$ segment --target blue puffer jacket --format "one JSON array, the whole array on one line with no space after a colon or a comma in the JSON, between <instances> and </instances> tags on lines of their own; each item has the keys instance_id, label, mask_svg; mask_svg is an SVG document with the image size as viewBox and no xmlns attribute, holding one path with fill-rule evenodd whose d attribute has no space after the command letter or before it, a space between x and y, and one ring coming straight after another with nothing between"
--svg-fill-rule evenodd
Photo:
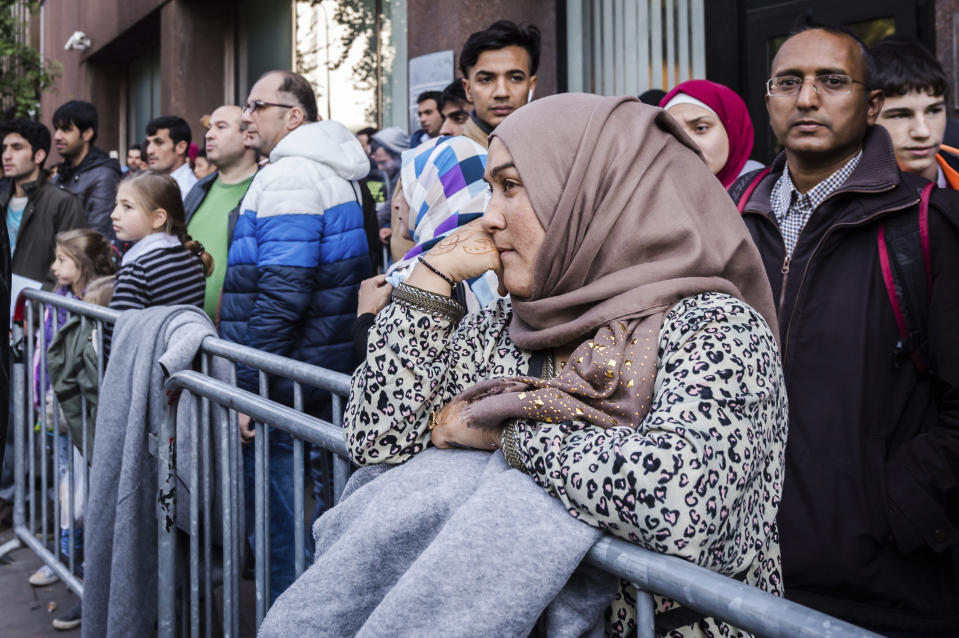
<instances>
[{"instance_id":1,"label":"blue puffer jacket","mask_svg":"<svg viewBox=\"0 0 959 638\"><path fill-rule=\"evenodd\" d=\"M369 162L358 140L338 122L324 121L301 126L282 139L270 154L271 163L257 174L242 203L229 252L220 317L220 334L227 340L338 371L349 372L352 368L352 341L349 329L355 316L359 283L371 273L362 209L351 181L363 178L369 170ZM284 380L270 380L270 399L292 404L292 384ZM239 386L254 392L258 390L258 375L252 368L237 366ZM308 406L324 396L304 387L304 399Z\"/></svg>"}]
</instances>

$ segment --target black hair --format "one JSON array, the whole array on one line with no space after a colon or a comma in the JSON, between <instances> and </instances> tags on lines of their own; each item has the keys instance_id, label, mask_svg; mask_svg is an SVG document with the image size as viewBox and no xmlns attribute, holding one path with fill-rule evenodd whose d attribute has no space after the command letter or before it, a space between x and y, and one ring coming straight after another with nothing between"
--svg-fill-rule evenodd
<instances>
[{"instance_id":1,"label":"black hair","mask_svg":"<svg viewBox=\"0 0 959 638\"><path fill-rule=\"evenodd\" d=\"M935 96L944 96L948 88L948 83L942 66L932 53L916 40L891 35L873 46L870 50L876 65L876 73L873 81L874 87L882 90L888 96L901 96L913 91L920 91Z\"/></svg>"},{"instance_id":2,"label":"black hair","mask_svg":"<svg viewBox=\"0 0 959 638\"><path fill-rule=\"evenodd\" d=\"M638 96L638 98L642 103L654 106L658 106L667 93L660 89L649 89Z\"/></svg>"},{"instance_id":3,"label":"black hair","mask_svg":"<svg viewBox=\"0 0 959 638\"><path fill-rule=\"evenodd\" d=\"M133 144L128 148L128 152L130 150L142 151L142 148L140 144Z\"/></svg>"},{"instance_id":4,"label":"black hair","mask_svg":"<svg viewBox=\"0 0 959 638\"><path fill-rule=\"evenodd\" d=\"M438 107L441 112L449 102L453 102L468 105L469 101L467 97L462 83L462 79L458 78L445 87L441 93L438 103Z\"/></svg>"},{"instance_id":5,"label":"black hair","mask_svg":"<svg viewBox=\"0 0 959 638\"><path fill-rule=\"evenodd\" d=\"M42 150L48 155L51 147L51 134L49 129L43 124L39 122L27 119L16 119L3 122L0 126L0 144L8 134L15 133L20 135L30 144L33 155L35 155L37 151ZM40 162L41 167L44 162Z\"/></svg>"},{"instance_id":6,"label":"black hair","mask_svg":"<svg viewBox=\"0 0 959 638\"><path fill-rule=\"evenodd\" d=\"M439 105L441 93L442 92L433 90L431 91L426 91L419 94L416 100L417 105L418 105L427 100L433 100L437 105L437 109Z\"/></svg>"},{"instance_id":7,"label":"black hair","mask_svg":"<svg viewBox=\"0 0 959 638\"><path fill-rule=\"evenodd\" d=\"M789 35L790 39L798 34L814 30L820 30L834 35L851 39L858 45L862 58L865 76L862 81L867 91L872 90L876 73L876 66L875 61L869 49L858 35L844 25L838 24L816 22L805 15L803 21L798 28Z\"/></svg>"},{"instance_id":8,"label":"black hair","mask_svg":"<svg viewBox=\"0 0 959 638\"><path fill-rule=\"evenodd\" d=\"M175 145L182 141L186 142L188 148L192 140L192 135L191 130L187 122L183 119L174 115L160 116L149 121L146 127L146 132L148 136L156 135L160 129L168 129L169 136Z\"/></svg>"},{"instance_id":9,"label":"black hair","mask_svg":"<svg viewBox=\"0 0 959 638\"><path fill-rule=\"evenodd\" d=\"M306 78L300 74L284 70L273 70L261 75L258 81L272 74L280 74L282 78L278 91L292 95L304 112L304 119L308 122L314 122L318 120L318 110L314 90Z\"/></svg>"},{"instance_id":10,"label":"black hair","mask_svg":"<svg viewBox=\"0 0 959 638\"><path fill-rule=\"evenodd\" d=\"M362 135L366 135L370 138L377 133L379 129L372 127L366 127L356 132L356 136Z\"/></svg>"},{"instance_id":11,"label":"black hair","mask_svg":"<svg viewBox=\"0 0 959 638\"><path fill-rule=\"evenodd\" d=\"M530 59L529 72L530 76L535 75L538 68L541 45L541 32L535 25L520 26L510 20L499 20L490 25L487 29L472 33L467 40L462 49L459 62L460 69L464 76L469 77L469 69L476 65L479 56L483 51L503 49L508 46L519 46L527 50Z\"/></svg>"},{"instance_id":12,"label":"black hair","mask_svg":"<svg viewBox=\"0 0 959 638\"><path fill-rule=\"evenodd\" d=\"M55 128L61 130L69 129L73 124L81 133L89 129L93 129L93 135L90 141L91 145L96 140L98 131L98 115L95 105L89 102L78 100L71 100L62 105L54 112L52 121Z\"/></svg>"}]
</instances>

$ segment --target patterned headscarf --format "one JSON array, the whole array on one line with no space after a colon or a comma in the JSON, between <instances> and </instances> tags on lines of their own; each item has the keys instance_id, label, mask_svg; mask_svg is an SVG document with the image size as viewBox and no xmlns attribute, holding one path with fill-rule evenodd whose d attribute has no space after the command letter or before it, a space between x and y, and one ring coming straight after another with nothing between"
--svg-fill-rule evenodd
<instances>
[{"instance_id":1,"label":"patterned headscarf","mask_svg":"<svg viewBox=\"0 0 959 638\"><path fill-rule=\"evenodd\" d=\"M416 264L417 259L455 229L481 216L486 207L488 188L483 179L487 155L487 150L466 137L440 137L426 142L415 148L403 153L403 165L401 171L403 194L410 208L408 224L415 245L403 258L389 269L387 280L394 286L404 281ZM498 283L494 273L490 272L467 283L482 307L494 298Z\"/></svg>"},{"instance_id":2,"label":"patterned headscarf","mask_svg":"<svg viewBox=\"0 0 959 638\"><path fill-rule=\"evenodd\" d=\"M563 94L537 100L510 115L491 135L506 145L545 233L534 267L532 293L525 299L514 297L510 336L518 347L530 351L576 346L565 368L552 380L522 377L492 379L472 387L457 398L469 403L459 415L470 425L493 428L512 416L548 422L582 420L604 428L621 424L637 428L650 409L658 363L658 339L667 312L678 300L704 292L723 292L747 302L765 318L773 335L777 335L774 302L760 256L727 193L705 165L688 136L666 112L632 98Z\"/></svg>"}]
</instances>

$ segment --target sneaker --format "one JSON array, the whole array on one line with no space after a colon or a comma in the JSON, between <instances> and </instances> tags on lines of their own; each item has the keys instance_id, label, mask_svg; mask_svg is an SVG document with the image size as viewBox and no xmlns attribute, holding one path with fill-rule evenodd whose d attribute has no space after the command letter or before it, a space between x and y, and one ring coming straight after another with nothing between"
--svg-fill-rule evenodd
<instances>
[{"instance_id":1,"label":"sneaker","mask_svg":"<svg viewBox=\"0 0 959 638\"><path fill-rule=\"evenodd\" d=\"M50 585L58 581L59 578L51 567L44 565L33 573L28 580L29 584L40 587Z\"/></svg>"},{"instance_id":2,"label":"sneaker","mask_svg":"<svg viewBox=\"0 0 959 638\"><path fill-rule=\"evenodd\" d=\"M82 604L78 602L66 615L56 618L52 622L53 628L59 630L71 630L80 626L81 622Z\"/></svg>"}]
</instances>

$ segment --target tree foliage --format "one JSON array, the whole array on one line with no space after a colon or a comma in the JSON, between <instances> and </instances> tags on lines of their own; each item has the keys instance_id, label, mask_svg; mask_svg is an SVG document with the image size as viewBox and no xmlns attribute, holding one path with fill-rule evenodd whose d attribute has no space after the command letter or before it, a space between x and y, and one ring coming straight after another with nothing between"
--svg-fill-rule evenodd
<instances>
[{"instance_id":1,"label":"tree foliage","mask_svg":"<svg viewBox=\"0 0 959 638\"><path fill-rule=\"evenodd\" d=\"M41 93L52 85L62 68L55 61L43 60L40 53L29 44L28 28L23 19L23 8L30 15L34 14L39 6L38 0L0 0L0 115L6 116L39 118L40 101Z\"/></svg>"},{"instance_id":2,"label":"tree foliage","mask_svg":"<svg viewBox=\"0 0 959 638\"><path fill-rule=\"evenodd\" d=\"M324 2L324 0L310 0L311 5L323 5L326 10L332 9L328 17L330 21L339 25L342 30L338 54L330 62L331 71L338 70L347 60L354 45L361 46L365 49L352 69L354 81L358 88L369 88L375 86L377 77L376 54L376 35L375 31L377 3L373 0L340 0L336 2Z\"/></svg>"}]
</instances>

